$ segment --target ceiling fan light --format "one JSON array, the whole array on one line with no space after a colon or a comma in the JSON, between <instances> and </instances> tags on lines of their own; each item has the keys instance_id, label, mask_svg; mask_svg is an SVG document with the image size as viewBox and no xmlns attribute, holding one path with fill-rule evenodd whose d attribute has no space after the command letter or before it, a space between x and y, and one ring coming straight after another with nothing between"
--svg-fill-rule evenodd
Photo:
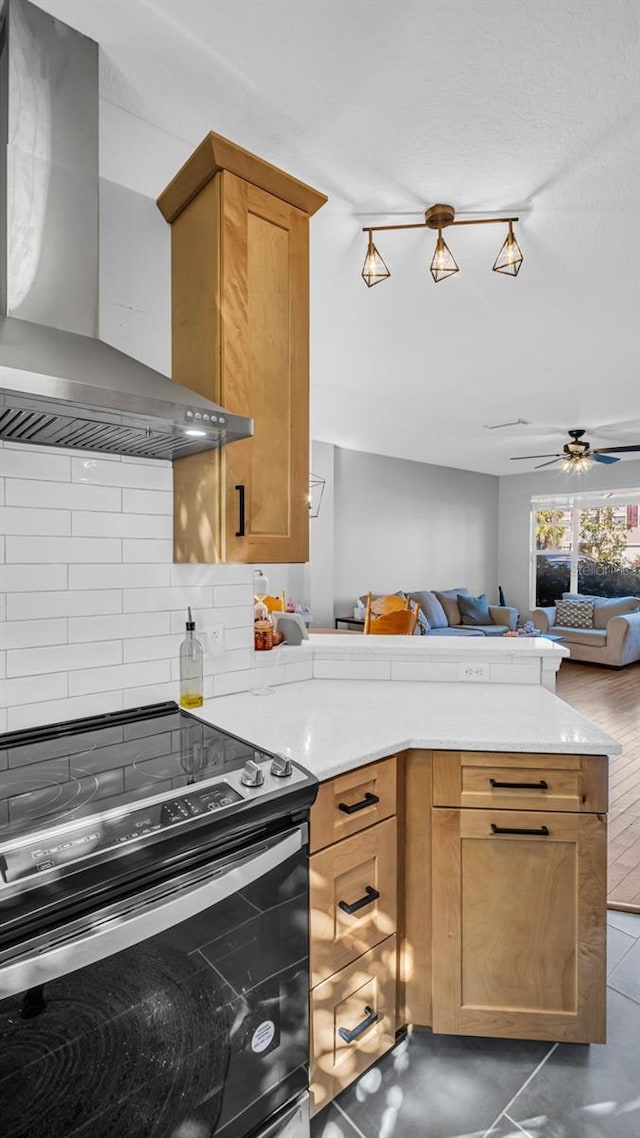
<instances>
[{"instance_id":1,"label":"ceiling fan light","mask_svg":"<svg viewBox=\"0 0 640 1138\"><path fill-rule=\"evenodd\" d=\"M435 249L432 260L430 265L430 269L434 282L438 283L460 271L458 266L450 250L443 239L441 230L439 230Z\"/></svg>"},{"instance_id":2,"label":"ceiling fan light","mask_svg":"<svg viewBox=\"0 0 640 1138\"><path fill-rule=\"evenodd\" d=\"M585 473L591 470L594 464L592 458L585 454L567 454L561 464L561 469L563 472L580 474Z\"/></svg>"},{"instance_id":3,"label":"ceiling fan light","mask_svg":"<svg viewBox=\"0 0 640 1138\"><path fill-rule=\"evenodd\" d=\"M371 287L389 278L391 274L383 259L377 249L373 241L371 233L369 236L368 244L361 275L367 287Z\"/></svg>"},{"instance_id":4,"label":"ceiling fan light","mask_svg":"<svg viewBox=\"0 0 640 1138\"><path fill-rule=\"evenodd\" d=\"M510 222L507 236L500 250L492 267L493 271L514 277L518 275L520 269L523 261L523 255L513 232L512 222Z\"/></svg>"}]
</instances>

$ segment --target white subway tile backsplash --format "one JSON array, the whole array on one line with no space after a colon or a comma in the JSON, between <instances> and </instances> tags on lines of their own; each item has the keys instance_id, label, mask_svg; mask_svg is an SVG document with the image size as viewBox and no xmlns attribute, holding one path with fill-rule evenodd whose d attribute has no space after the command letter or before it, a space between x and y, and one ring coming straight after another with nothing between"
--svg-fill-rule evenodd
<instances>
[{"instance_id":1,"label":"white subway tile backsplash","mask_svg":"<svg viewBox=\"0 0 640 1138\"><path fill-rule=\"evenodd\" d=\"M63 590L67 588L67 565L38 564L18 565L4 566L0 571L0 590L9 593L19 592Z\"/></svg>"},{"instance_id":2,"label":"white subway tile backsplash","mask_svg":"<svg viewBox=\"0 0 640 1138\"><path fill-rule=\"evenodd\" d=\"M121 551L122 543L119 539L68 537L57 537L9 536L6 540L6 564L48 563L52 564L65 562L70 563L93 563L118 562L122 560Z\"/></svg>"},{"instance_id":3,"label":"white subway tile backsplash","mask_svg":"<svg viewBox=\"0 0 640 1138\"><path fill-rule=\"evenodd\" d=\"M193 609L210 608L212 590L208 588L148 588L143 591L125 589L123 601L124 612L182 610L182 627L184 627L184 611L189 604Z\"/></svg>"},{"instance_id":4,"label":"white subway tile backsplash","mask_svg":"<svg viewBox=\"0 0 640 1138\"><path fill-rule=\"evenodd\" d=\"M122 493L122 508L125 513L153 515L164 515L172 517L173 509L173 496L171 491L144 490L129 488L123 488Z\"/></svg>"},{"instance_id":5,"label":"white subway tile backsplash","mask_svg":"<svg viewBox=\"0 0 640 1138\"><path fill-rule=\"evenodd\" d=\"M70 478L71 464L71 458L58 452L54 453L43 449L34 449L23 446L16 446L15 450L6 446L0 453L0 477L34 479L44 481L68 482Z\"/></svg>"},{"instance_id":6,"label":"white subway tile backsplash","mask_svg":"<svg viewBox=\"0 0 640 1138\"><path fill-rule=\"evenodd\" d=\"M111 691L111 692L78 697L56 699L35 704L12 707L8 713L8 730L21 730L75 718L105 714L120 710L123 705L123 692Z\"/></svg>"},{"instance_id":7,"label":"white subway tile backsplash","mask_svg":"<svg viewBox=\"0 0 640 1138\"><path fill-rule=\"evenodd\" d=\"M248 585L252 590L253 572L252 566L231 564L220 565L174 564L171 568L171 584L176 585L187 585L191 586L204 585L222 586L227 585Z\"/></svg>"},{"instance_id":8,"label":"white subway tile backsplash","mask_svg":"<svg viewBox=\"0 0 640 1138\"><path fill-rule=\"evenodd\" d=\"M88 668L81 671L70 671L69 676L69 695L79 695L114 690L122 690L143 685L147 686L168 683L171 679L169 660L124 664L113 667Z\"/></svg>"},{"instance_id":9,"label":"white subway tile backsplash","mask_svg":"<svg viewBox=\"0 0 640 1138\"><path fill-rule=\"evenodd\" d=\"M36 703L44 701L62 699L67 695L67 674L61 672L47 675L42 675L36 680L27 676L0 680L0 707L6 707L11 708L17 705Z\"/></svg>"},{"instance_id":10,"label":"white subway tile backsplash","mask_svg":"<svg viewBox=\"0 0 640 1138\"><path fill-rule=\"evenodd\" d=\"M139 590L152 591L159 586L168 585L170 573L169 565L98 564L94 565L69 565L69 589L110 589ZM141 611L145 606L134 606L127 611Z\"/></svg>"},{"instance_id":11,"label":"white subway tile backsplash","mask_svg":"<svg viewBox=\"0 0 640 1138\"><path fill-rule=\"evenodd\" d=\"M72 514L72 531L75 536L132 538L143 539L149 538L162 539L167 542L172 540L172 518L164 515L150 515L129 513L77 511ZM133 560L149 560L145 557ZM123 560L131 560L131 558L124 556Z\"/></svg>"},{"instance_id":12,"label":"white subway tile backsplash","mask_svg":"<svg viewBox=\"0 0 640 1138\"><path fill-rule=\"evenodd\" d=\"M124 663L137 662L148 660L169 659L172 665L177 660L181 638L180 634L161 636L152 636L139 638L132 638L124 640Z\"/></svg>"},{"instance_id":13,"label":"white subway tile backsplash","mask_svg":"<svg viewBox=\"0 0 640 1138\"><path fill-rule=\"evenodd\" d=\"M170 622L168 613L144 613L101 616L75 617L68 620L68 639L70 643L77 643L110 639L122 639L126 645L131 637L148 637L152 639L169 633Z\"/></svg>"},{"instance_id":14,"label":"white subway tile backsplash","mask_svg":"<svg viewBox=\"0 0 640 1138\"><path fill-rule=\"evenodd\" d=\"M15 478L8 478L6 482L6 505L27 508L49 508L66 510L118 511L122 510L122 491L118 488L68 483L25 481Z\"/></svg>"},{"instance_id":15,"label":"white subway tile backsplash","mask_svg":"<svg viewBox=\"0 0 640 1138\"><path fill-rule=\"evenodd\" d=\"M243 585L214 585L213 596L214 607L219 607L251 604L253 597L252 587L250 583Z\"/></svg>"},{"instance_id":16,"label":"white subway tile backsplash","mask_svg":"<svg viewBox=\"0 0 640 1138\"><path fill-rule=\"evenodd\" d=\"M0 628L0 647L9 650L63 644L67 642L67 623L65 619L34 620L30 619L21 619L13 621L6 621Z\"/></svg>"},{"instance_id":17,"label":"white subway tile backsplash","mask_svg":"<svg viewBox=\"0 0 640 1138\"><path fill-rule=\"evenodd\" d=\"M118 464L99 459L79 457L71 458L71 480L77 483L170 491L172 487L172 468L169 462L161 462L157 464L140 464L124 459Z\"/></svg>"},{"instance_id":18,"label":"white subway tile backsplash","mask_svg":"<svg viewBox=\"0 0 640 1138\"><path fill-rule=\"evenodd\" d=\"M65 616L76 616L122 613L122 593L118 590L103 590L75 592L64 591L60 592L30 592L28 596L21 594L10 594L7 599L7 621Z\"/></svg>"},{"instance_id":19,"label":"white subway tile backsplash","mask_svg":"<svg viewBox=\"0 0 640 1138\"><path fill-rule=\"evenodd\" d=\"M314 662L313 673L315 678L322 679L375 679L386 680L390 679L390 663L385 661L365 661L333 660L319 659Z\"/></svg>"},{"instance_id":20,"label":"white subway tile backsplash","mask_svg":"<svg viewBox=\"0 0 640 1138\"><path fill-rule=\"evenodd\" d=\"M119 664L122 660L122 642L117 640L92 643L67 644L10 651L7 654L7 677L40 675L44 673L60 673L82 668L96 668Z\"/></svg>"},{"instance_id":21,"label":"white subway tile backsplash","mask_svg":"<svg viewBox=\"0 0 640 1138\"><path fill-rule=\"evenodd\" d=\"M224 649L220 656L205 655L204 695L207 699L217 692L245 690L251 687L255 661L253 655L253 565L173 565L172 473L170 463L0 443L0 730L11 730L178 697L179 645L183 637L187 606L191 605L198 629L222 628ZM286 663L275 657L261 675L279 683L309 677L310 661Z\"/></svg>"},{"instance_id":22,"label":"white subway tile backsplash","mask_svg":"<svg viewBox=\"0 0 640 1138\"><path fill-rule=\"evenodd\" d=\"M0 533L7 535L31 535L35 532L44 536L70 535L71 531L71 514L61 509L42 509L38 508L27 510L17 507L2 507L0 511Z\"/></svg>"},{"instance_id":23,"label":"white subway tile backsplash","mask_svg":"<svg viewBox=\"0 0 640 1138\"><path fill-rule=\"evenodd\" d=\"M126 563L163 563L171 561L173 550L172 540L137 539L124 539L122 543L122 560Z\"/></svg>"}]
</instances>

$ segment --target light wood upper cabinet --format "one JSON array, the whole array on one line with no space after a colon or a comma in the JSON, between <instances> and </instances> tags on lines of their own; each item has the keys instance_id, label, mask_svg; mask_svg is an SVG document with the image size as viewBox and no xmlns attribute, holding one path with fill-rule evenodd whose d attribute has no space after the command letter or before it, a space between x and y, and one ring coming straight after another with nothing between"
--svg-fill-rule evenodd
<instances>
[{"instance_id":1,"label":"light wood upper cabinet","mask_svg":"<svg viewBox=\"0 0 640 1138\"><path fill-rule=\"evenodd\" d=\"M308 556L309 400L309 286L308 219L326 200L325 196L213 133L199 147L157 202L172 228L172 377L234 412L254 419L254 436L214 451L176 460L174 464L174 560L181 562L304 562Z\"/></svg>"}]
</instances>

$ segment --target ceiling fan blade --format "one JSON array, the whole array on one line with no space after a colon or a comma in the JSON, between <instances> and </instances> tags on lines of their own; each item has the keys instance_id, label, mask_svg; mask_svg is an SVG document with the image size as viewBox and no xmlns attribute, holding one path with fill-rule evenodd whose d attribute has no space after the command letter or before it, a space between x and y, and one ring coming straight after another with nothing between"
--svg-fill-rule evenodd
<instances>
[{"instance_id":1,"label":"ceiling fan blade","mask_svg":"<svg viewBox=\"0 0 640 1138\"><path fill-rule=\"evenodd\" d=\"M565 456L560 455L555 457L550 461L538 465L533 469L540 469L554 464ZM537 457L543 457L542 455Z\"/></svg>"},{"instance_id":2,"label":"ceiling fan blade","mask_svg":"<svg viewBox=\"0 0 640 1138\"><path fill-rule=\"evenodd\" d=\"M595 462L606 464L612 464L621 460L617 457L593 451L589 457L592 457Z\"/></svg>"},{"instance_id":3,"label":"ceiling fan blade","mask_svg":"<svg viewBox=\"0 0 640 1138\"><path fill-rule=\"evenodd\" d=\"M621 446L616 446L600 448L596 451L592 452L593 454L600 453L605 453L609 454L618 453L625 453L640 452L640 444L635 445Z\"/></svg>"},{"instance_id":4,"label":"ceiling fan blade","mask_svg":"<svg viewBox=\"0 0 640 1138\"><path fill-rule=\"evenodd\" d=\"M544 458L558 458L563 456L556 454L538 454L540 455L520 456L511 457L511 461L529 460L533 459Z\"/></svg>"}]
</instances>

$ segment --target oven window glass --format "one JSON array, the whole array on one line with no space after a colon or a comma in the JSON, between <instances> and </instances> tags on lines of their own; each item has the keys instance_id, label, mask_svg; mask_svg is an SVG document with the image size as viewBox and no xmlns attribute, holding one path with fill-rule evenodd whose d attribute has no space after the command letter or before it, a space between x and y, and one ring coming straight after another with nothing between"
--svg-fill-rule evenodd
<instances>
[{"instance_id":1,"label":"oven window glass","mask_svg":"<svg viewBox=\"0 0 640 1138\"><path fill-rule=\"evenodd\" d=\"M243 1138L308 1086L308 909L307 852L305 848L218 903L129 948L0 1002L0 1128L3 1138L231 1138Z\"/></svg>"}]
</instances>

